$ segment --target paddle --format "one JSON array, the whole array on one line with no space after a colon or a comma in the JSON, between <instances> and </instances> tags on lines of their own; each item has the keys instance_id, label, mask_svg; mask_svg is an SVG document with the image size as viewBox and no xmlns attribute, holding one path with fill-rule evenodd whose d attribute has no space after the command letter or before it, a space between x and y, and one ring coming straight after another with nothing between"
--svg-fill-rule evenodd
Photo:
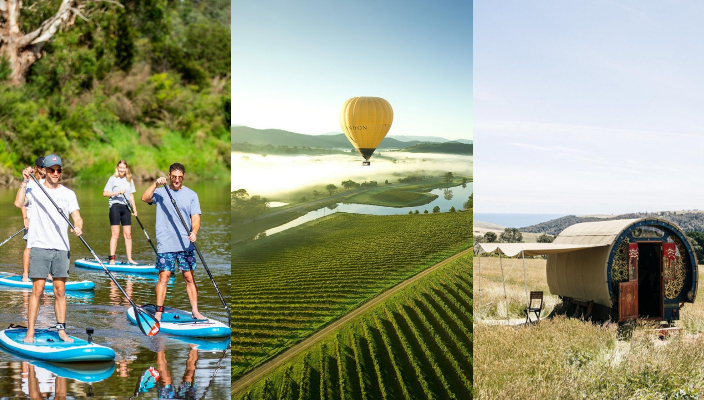
<instances>
[{"instance_id":1,"label":"paddle","mask_svg":"<svg viewBox=\"0 0 704 400\"><path fill-rule=\"evenodd\" d=\"M145 235L149 243L153 249L155 253L158 257L158 253L155 247L145 229L143 225L137 216L135 214L135 218L139 224ZM131 213L134 214L134 211L132 207L128 198L122 193L123 198L124 198L127 203L127 206Z\"/></svg>"},{"instance_id":2,"label":"paddle","mask_svg":"<svg viewBox=\"0 0 704 400\"><path fill-rule=\"evenodd\" d=\"M228 326L231 326L231 316L229 307L226 303L222 296L207 265L199 249L195 242L193 242L194 247L214 287L227 313L228 317ZM164 187L184 227L187 232L191 233L178 207L176 202L166 184L163 184Z\"/></svg>"},{"instance_id":3,"label":"paddle","mask_svg":"<svg viewBox=\"0 0 704 400\"><path fill-rule=\"evenodd\" d=\"M113 274L108 270L100 259L82 236L83 235L77 236L87 248L122 293L130 303L134 309L137 325L144 334L148 336L155 336L159 331L160 325L155 317L136 305L119 284ZM67 222L71 228L75 230L75 228L63 211L54 201L32 173L30 176L44 193L51 202L56 208L59 213Z\"/></svg>"},{"instance_id":4,"label":"paddle","mask_svg":"<svg viewBox=\"0 0 704 400\"><path fill-rule=\"evenodd\" d=\"M24 227L17 232L11 236L1 243L0 242L0 246L4 245L7 242L19 234L24 231Z\"/></svg>"}]
</instances>

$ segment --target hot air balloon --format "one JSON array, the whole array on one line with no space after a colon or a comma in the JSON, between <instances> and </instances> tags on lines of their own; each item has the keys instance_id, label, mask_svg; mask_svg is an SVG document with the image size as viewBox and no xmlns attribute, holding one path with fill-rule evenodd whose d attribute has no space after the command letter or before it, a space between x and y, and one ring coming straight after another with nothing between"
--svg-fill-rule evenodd
<instances>
[{"instance_id":1,"label":"hot air balloon","mask_svg":"<svg viewBox=\"0 0 704 400\"><path fill-rule=\"evenodd\" d=\"M340 111L339 118L341 127L345 135L355 148L365 159L363 165L370 165L369 159L377 147L389 131L393 120L393 111L389 102L382 98L376 97L355 97L346 101L343 105Z\"/></svg>"}]
</instances>

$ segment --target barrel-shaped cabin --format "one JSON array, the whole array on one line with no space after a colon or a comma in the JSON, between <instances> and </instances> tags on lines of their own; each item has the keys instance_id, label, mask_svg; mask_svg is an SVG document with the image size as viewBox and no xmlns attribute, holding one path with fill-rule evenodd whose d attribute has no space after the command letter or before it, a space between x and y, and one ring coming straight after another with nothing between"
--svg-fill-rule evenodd
<instances>
[{"instance_id":1,"label":"barrel-shaped cabin","mask_svg":"<svg viewBox=\"0 0 704 400\"><path fill-rule=\"evenodd\" d=\"M555 238L554 244L585 246L579 250L547 255L546 271L548 284L552 294L559 295L565 304L584 305L595 318L622 321L638 318L669 321L678 320L684 303L694 303L697 291L697 260L692 246L684 232L672 222L660 219L645 218L581 223L568 227Z\"/></svg>"}]
</instances>

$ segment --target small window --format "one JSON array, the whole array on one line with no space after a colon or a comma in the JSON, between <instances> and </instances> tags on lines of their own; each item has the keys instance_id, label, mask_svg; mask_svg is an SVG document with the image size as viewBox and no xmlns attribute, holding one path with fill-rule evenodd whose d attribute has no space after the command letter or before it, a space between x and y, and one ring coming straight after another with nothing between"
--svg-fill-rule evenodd
<instances>
[{"instance_id":1,"label":"small window","mask_svg":"<svg viewBox=\"0 0 704 400\"><path fill-rule=\"evenodd\" d=\"M633 230L631 234L634 238L661 238L665 235L664 231L656 227L650 226L641 226L643 227L638 227Z\"/></svg>"}]
</instances>

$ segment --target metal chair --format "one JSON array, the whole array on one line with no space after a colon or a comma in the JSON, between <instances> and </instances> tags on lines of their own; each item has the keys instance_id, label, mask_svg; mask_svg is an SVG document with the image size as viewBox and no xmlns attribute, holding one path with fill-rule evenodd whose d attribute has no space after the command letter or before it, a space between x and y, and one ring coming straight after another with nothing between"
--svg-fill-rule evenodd
<instances>
[{"instance_id":1,"label":"metal chair","mask_svg":"<svg viewBox=\"0 0 704 400\"><path fill-rule=\"evenodd\" d=\"M540 315L543 307L543 291L530 291L530 300L528 306L524 311L526 315L526 325L530 323L535 324L539 323L540 319ZM531 320L530 315L532 312L535 316L535 321ZM537 304L539 301L539 306L534 308L533 304L535 299Z\"/></svg>"}]
</instances>

